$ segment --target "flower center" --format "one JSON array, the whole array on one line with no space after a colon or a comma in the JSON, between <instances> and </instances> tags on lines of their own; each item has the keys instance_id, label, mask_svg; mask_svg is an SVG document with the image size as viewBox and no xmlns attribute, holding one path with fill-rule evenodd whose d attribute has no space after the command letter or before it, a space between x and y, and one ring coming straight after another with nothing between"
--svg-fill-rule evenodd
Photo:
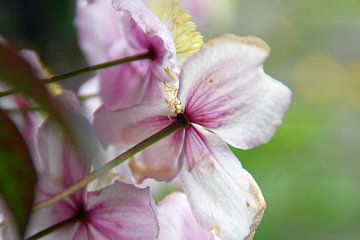
<instances>
[{"instance_id":1,"label":"flower center","mask_svg":"<svg viewBox=\"0 0 360 240\"><path fill-rule=\"evenodd\" d=\"M80 204L77 209L77 212L76 212L74 217L73 218L80 222L85 222L87 219L87 212L85 208L84 204Z\"/></svg>"},{"instance_id":2,"label":"flower center","mask_svg":"<svg viewBox=\"0 0 360 240\"><path fill-rule=\"evenodd\" d=\"M155 60L157 57L158 53L156 52L156 48L151 44L150 43L149 50L149 55L151 60Z\"/></svg>"},{"instance_id":3,"label":"flower center","mask_svg":"<svg viewBox=\"0 0 360 240\"><path fill-rule=\"evenodd\" d=\"M188 128L190 126L190 122L188 118L185 113L178 113L176 116L176 121L184 128Z\"/></svg>"}]
</instances>

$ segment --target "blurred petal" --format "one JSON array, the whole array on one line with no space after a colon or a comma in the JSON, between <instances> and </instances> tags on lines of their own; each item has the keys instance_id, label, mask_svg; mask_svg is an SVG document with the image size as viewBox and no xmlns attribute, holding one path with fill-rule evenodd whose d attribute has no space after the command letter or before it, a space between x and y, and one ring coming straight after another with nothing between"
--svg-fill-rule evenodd
<instances>
[{"instance_id":1,"label":"blurred petal","mask_svg":"<svg viewBox=\"0 0 360 240\"><path fill-rule=\"evenodd\" d=\"M104 0L97 0L93 1L83 0L77 0L77 10L75 22L78 32L80 46L91 64L95 64L103 62L107 60L108 53L112 46L125 36L122 30L122 23L118 14L113 8L110 1Z\"/></svg>"},{"instance_id":2,"label":"blurred petal","mask_svg":"<svg viewBox=\"0 0 360 240\"><path fill-rule=\"evenodd\" d=\"M169 195L163 200L158 204L158 211L160 227L160 240L165 240L169 239L174 240L210 240L214 239L213 234L207 231L200 226L196 220L193 215L190 207L185 195L179 192L176 192Z\"/></svg>"},{"instance_id":3,"label":"blurred petal","mask_svg":"<svg viewBox=\"0 0 360 240\"><path fill-rule=\"evenodd\" d=\"M269 48L263 41L254 37L239 37L232 35L226 35L209 42L203 50L189 58L184 64L180 76L179 99L185 106L185 111L192 122L199 124L217 133L229 143L239 148L246 149L254 147L267 142L274 133L290 103L291 93L288 88L278 81L265 74L263 70L262 64L268 55Z\"/></svg>"},{"instance_id":4,"label":"blurred petal","mask_svg":"<svg viewBox=\"0 0 360 240\"><path fill-rule=\"evenodd\" d=\"M258 186L250 174L244 169L225 143L218 137L215 134L207 132L197 127L197 131L202 134L202 139L192 139L192 145L196 150L197 155L196 158L201 160L194 163L190 171L188 170L190 166L184 166L179 175L182 182L184 191L188 198L195 217L203 228L214 231L221 239L233 240L246 239L251 239L257 226L260 222L265 208L265 202ZM192 162L185 160L185 163Z\"/></svg>"},{"instance_id":5,"label":"blurred petal","mask_svg":"<svg viewBox=\"0 0 360 240\"><path fill-rule=\"evenodd\" d=\"M105 239L115 239L144 240L157 239L159 229L156 217L155 206L150 194L149 189L150 188L144 189L137 188L132 185L130 185L118 182L115 183L107 187L100 191L88 193L88 198L87 207L89 216L88 220L92 227L96 229Z\"/></svg>"}]
</instances>

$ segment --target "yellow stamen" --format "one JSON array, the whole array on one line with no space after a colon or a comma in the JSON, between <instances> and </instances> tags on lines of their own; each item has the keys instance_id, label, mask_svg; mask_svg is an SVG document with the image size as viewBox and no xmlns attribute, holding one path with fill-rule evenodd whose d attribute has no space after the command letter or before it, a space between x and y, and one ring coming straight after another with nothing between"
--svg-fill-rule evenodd
<instances>
[{"instance_id":1,"label":"yellow stamen","mask_svg":"<svg viewBox=\"0 0 360 240\"><path fill-rule=\"evenodd\" d=\"M201 48L203 44L202 35L196 31L196 25L192 21L192 16L190 15L174 0L170 5L163 15L162 20L172 34L173 39L176 47L177 57L177 62L181 63L189 56L196 52Z\"/></svg>"},{"instance_id":2,"label":"yellow stamen","mask_svg":"<svg viewBox=\"0 0 360 240\"><path fill-rule=\"evenodd\" d=\"M167 93L168 93L169 97L169 99L165 99L165 102L173 112L177 114L183 112L183 109L180 101L177 97L177 95L178 89L175 87L173 87L168 84L164 81L164 88Z\"/></svg>"}]
</instances>

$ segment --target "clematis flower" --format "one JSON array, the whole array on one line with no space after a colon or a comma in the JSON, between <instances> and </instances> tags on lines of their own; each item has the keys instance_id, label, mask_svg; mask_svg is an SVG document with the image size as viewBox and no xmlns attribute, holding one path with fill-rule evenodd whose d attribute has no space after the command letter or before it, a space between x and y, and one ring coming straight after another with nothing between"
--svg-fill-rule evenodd
<instances>
[{"instance_id":1,"label":"clematis flower","mask_svg":"<svg viewBox=\"0 0 360 240\"><path fill-rule=\"evenodd\" d=\"M189 204L184 194L180 192L174 192L167 196L158 204L158 215L160 227L160 234L159 239L162 240L172 239L173 240L215 240L216 238L214 234L204 229L200 226L196 220L193 215Z\"/></svg>"},{"instance_id":2,"label":"clematis flower","mask_svg":"<svg viewBox=\"0 0 360 240\"><path fill-rule=\"evenodd\" d=\"M46 239L72 239L76 240L87 239L157 239L158 231L158 225L156 217L155 206L148 189L141 189L129 184L116 181L116 182L100 190L92 192L84 188L56 204L44 209L40 210L33 215L31 221L32 225L27 235L30 236L40 231L56 224L62 223L63 226L56 231L48 235ZM37 135L37 141L39 156L39 160L37 164L40 174L39 184L37 194L38 201L41 201L57 194L83 178L90 172L90 166L89 162L84 161L71 144L62 135L50 121L46 121L39 129Z\"/></svg>"},{"instance_id":3,"label":"clematis flower","mask_svg":"<svg viewBox=\"0 0 360 240\"><path fill-rule=\"evenodd\" d=\"M201 36L195 29L194 25L191 21L191 17L176 5L171 7L168 14L163 18L164 24L147 8L141 0L114 0L113 5L107 0L98 0L92 1L78 0L75 24L78 30L80 46L91 64L109 61L120 58L149 53L148 59L138 61L102 70L99 73L99 94L105 106L111 110L116 110L146 101L156 100L164 95L163 89L164 81L171 85L177 85L176 81L170 81L167 71L177 72L177 54L178 60L198 50L202 43Z\"/></svg>"},{"instance_id":4,"label":"clematis flower","mask_svg":"<svg viewBox=\"0 0 360 240\"><path fill-rule=\"evenodd\" d=\"M146 149L129 163L135 177L140 181L148 177L169 181L179 173L184 189L196 218L204 229L213 230L221 239L251 239L256 227L260 222L265 207L265 203L260 190L253 178L242 166L230 150L226 143L238 148L247 149L266 143L274 133L290 103L291 93L286 86L264 73L263 64L269 53L269 47L260 39L253 37L240 37L233 35L226 35L208 42L200 51L187 59L181 68L179 88L176 99L171 99L165 103L161 102L144 103L119 111L112 112L101 106L94 114L94 124L100 135L104 146L114 144L119 146L134 145L179 119L187 123L187 127L179 130Z\"/></svg>"}]
</instances>

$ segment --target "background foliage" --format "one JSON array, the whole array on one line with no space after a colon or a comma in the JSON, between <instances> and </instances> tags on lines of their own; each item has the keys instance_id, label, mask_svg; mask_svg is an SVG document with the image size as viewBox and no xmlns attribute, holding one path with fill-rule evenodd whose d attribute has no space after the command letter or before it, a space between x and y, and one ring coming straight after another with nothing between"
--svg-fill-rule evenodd
<instances>
[{"instance_id":1,"label":"background foliage","mask_svg":"<svg viewBox=\"0 0 360 240\"><path fill-rule=\"evenodd\" d=\"M268 206L264 219L255 236L255 240L302 239L350 239L358 239L360 235L360 161L360 32L360 0L337 1L307 0L290 1L282 0L240 0L234 1L221 20L203 27L202 31L206 39L229 31L241 35L256 35L267 41L272 48L272 53L266 64L267 72L286 83L294 91L293 102L283 124L272 141L268 144L249 151L235 151L244 165L256 178L264 193ZM47 1L43 0L25 1L0 1L0 31L6 35L39 52L43 59L55 73L61 73L86 64L77 44L76 33L73 26L74 8L74 1L57 0ZM79 83L70 81L65 83L69 87L76 88Z\"/></svg>"}]
</instances>

